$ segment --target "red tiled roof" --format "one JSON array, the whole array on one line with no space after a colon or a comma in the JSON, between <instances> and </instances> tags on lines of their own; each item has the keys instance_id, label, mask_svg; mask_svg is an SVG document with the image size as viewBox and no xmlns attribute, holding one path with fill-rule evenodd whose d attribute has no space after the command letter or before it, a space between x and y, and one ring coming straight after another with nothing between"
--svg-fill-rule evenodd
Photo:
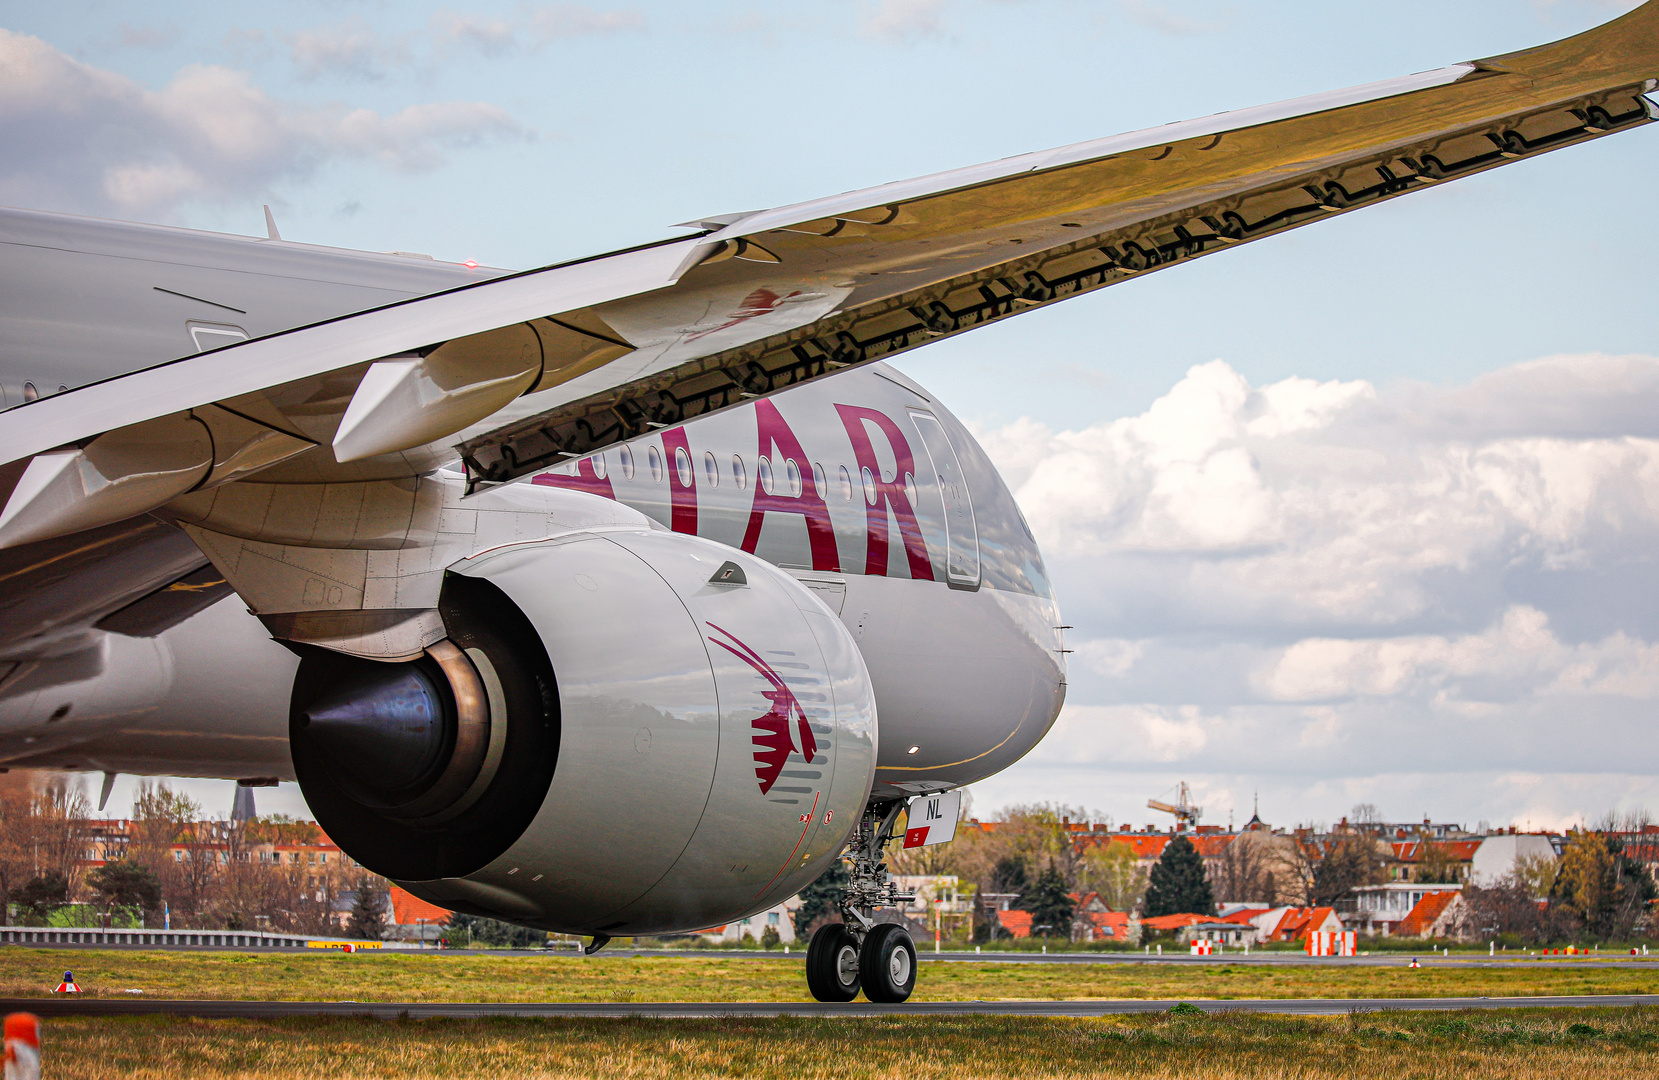
<instances>
[{"instance_id":1,"label":"red tiled roof","mask_svg":"<svg viewBox=\"0 0 1659 1080\"><path fill-rule=\"evenodd\" d=\"M401 925L409 925L422 921L439 924L447 922L452 913L415 896L399 886L393 885L390 891L394 922Z\"/></svg>"},{"instance_id":2,"label":"red tiled roof","mask_svg":"<svg viewBox=\"0 0 1659 1080\"><path fill-rule=\"evenodd\" d=\"M1253 920L1271 910L1264 907L1239 910L1221 917L1220 921L1236 923L1247 925L1253 925Z\"/></svg>"},{"instance_id":3,"label":"red tiled roof","mask_svg":"<svg viewBox=\"0 0 1659 1080\"><path fill-rule=\"evenodd\" d=\"M1447 890L1430 892L1424 895L1397 927L1396 932L1399 936L1418 937L1431 933L1436 922L1440 919L1447 909L1459 896L1459 892Z\"/></svg>"},{"instance_id":4,"label":"red tiled roof","mask_svg":"<svg viewBox=\"0 0 1659 1080\"><path fill-rule=\"evenodd\" d=\"M1019 938L1029 937L1031 932L1032 916L1030 912L1018 910L1006 910L995 912L1004 930L1014 937Z\"/></svg>"},{"instance_id":5,"label":"red tiled roof","mask_svg":"<svg viewBox=\"0 0 1659 1080\"><path fill-rule=\"evenodd\" d=\"M1157 931L1177 930L1196 923L1201 923L1214 921L1214 916L1194 913L1181 913L1142 919L1142 926Z\"/></svg>"}]
</instances>

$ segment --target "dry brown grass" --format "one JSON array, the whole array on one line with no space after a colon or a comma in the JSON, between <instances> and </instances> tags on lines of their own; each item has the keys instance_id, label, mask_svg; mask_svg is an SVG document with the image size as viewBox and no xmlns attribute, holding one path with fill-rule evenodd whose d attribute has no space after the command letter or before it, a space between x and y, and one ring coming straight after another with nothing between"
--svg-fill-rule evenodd
<instances>
[{"instance_id":1,"label":"dry brown grass","mask_svg":"<svg viewBox=\"0 0 1659 1080\"><path fill-rule=\"evenodd\" d=\"M323 1078L643 1078L721 1077L874 1079L1131 1077L1135 1080L1266 1080L1340 1077L1346 1080L1648 1078L1659 1064L1659 1020L1647 1009L1365 1015L1328 1018L1293 1018L1237 1014L1191 1018L1166 1015L1079 1020L992 1017L840 1019L379 1021L368 1019L301 1019L269 1022L144 1019L52 1020L45 1028L47 1076L88 1080L319 1080Z\"/></svg>"},{"instance_id":2,"label":"dry brown grass","mask_svg":"<svg viewBox=\"0 0 1659 1080\"><path fill-rule=\"evenodd\" d=\"M287 1000L443 1002L660 1001L799 1001L808 999L800 961L701 956L659 958L544 956L469 956L434 954L245 954L0 948L0 997L46 996L68 967L89 996L120 997L126 989L141 989L147 997ZM950 963L922 962L916 1000L1119 999L1471 996L1587 994L1649 994L1659 992L1659 972L1620 964L1538 964L1519 967L1433 967L1410 971L1406 957L1387 967L1236 964L1040 964L987 961Z\"/></svg>"}]
</instances>

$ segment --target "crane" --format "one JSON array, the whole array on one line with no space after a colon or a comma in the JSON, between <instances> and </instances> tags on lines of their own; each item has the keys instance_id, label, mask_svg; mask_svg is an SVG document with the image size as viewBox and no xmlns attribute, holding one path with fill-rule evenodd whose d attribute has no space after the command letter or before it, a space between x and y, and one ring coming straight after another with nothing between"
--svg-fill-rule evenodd
<instances>
[{"instance_id":1,"label":"crane","mask_svg":"<svg viewBox=\"0 0 1659 1080\"><path fill-rule=\"evenodd\" d=\"M1192 802L1189 786L1183 781L1177 784L1177 801L1173 804L1154 799L1148 800L1147 806L1152 809L1170 813L1176 817L1177 831L1184 831L1197 825L1203 809Z\"/></svg>"}]
</instances>

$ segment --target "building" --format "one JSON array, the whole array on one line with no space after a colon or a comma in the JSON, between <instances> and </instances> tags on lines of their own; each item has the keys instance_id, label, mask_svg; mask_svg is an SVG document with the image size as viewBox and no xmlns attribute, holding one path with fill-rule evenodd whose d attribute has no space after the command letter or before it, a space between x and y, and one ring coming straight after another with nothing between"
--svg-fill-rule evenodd
<instances>
[{"instance_id":1,"label":"building","mask_svg":"<svg viewBox=\"0 0 1659 1080\"><path fill-rule=\"evenodd\" d=\"M1429 892L1422 897L1396 928L1396 934L1401 937L1430 938L1454 938L1459 936L1457 922L1463 910L1463 899L1460 891L1446 889Z\"/></svg>"},{"instance_id":2,"label":"building","mask_svg":"<svg viewBox=\"0 0 1659 1080\"><path fill-rule=\"evenodd\" d=\"M1314 932L1339 932L1344 929L1341 919L1332 907L1281 907L1269 910L1256 916L1251 920L1258 930L1257 941L1264 943L1305 940L1308 934Z\"/></svg>"},{"instance_id":3,"label":"building","mask_svg":"<svg viewBox=\"0 0 1659 1080\"><path fill-rule=\"evenodd\" d=\"M1472 857L1468 874L1463 880L1468 883L1486 887L1493 887L1513 872L1518 862L1537 860L1554 861L1558 854L1549 835L1540 833L1510 833L1485 836Z\"/></svg>"},{"instance_id":4,"label":"building","mask_svg":"<svg viewBox=\"0 0 1659 1080\"><path fill-rule=\"evenodd\" d=\"M1348 917L1348 928L1370 935L1390 936L1401 933L1400 926L1426 896L1437 893L1456 893L1464 887L1460 884L1420 884L1401 882L1356 888L1356 908Z\"/></svg>"},{"instance_id":5,"label":"building","mask_svg":"<svg viewBox=\"0 0 1659 1080\"><path fill-rule=\"evenodd\" d=\"M737 921L698 932L699 936L710 942L729 945L738 945L742 943L746 935L758 943L768 928L777 932L780 944L794 945L797 941L794 923L794 913L801 907L801 900L797 895L767 910Z\"/></svg>"},{"instance_id":6,"label":"building","mask_svg":"<svg viewBox=\"0 0 1659 1080\"><path fill-rule=\"evenodd\" d=\"M438 942L444 935L444 928L453 913L419 898L396 884L389 891L390 917L383 936L388 940L428 942Z\"/></svg>"}]
</instances>

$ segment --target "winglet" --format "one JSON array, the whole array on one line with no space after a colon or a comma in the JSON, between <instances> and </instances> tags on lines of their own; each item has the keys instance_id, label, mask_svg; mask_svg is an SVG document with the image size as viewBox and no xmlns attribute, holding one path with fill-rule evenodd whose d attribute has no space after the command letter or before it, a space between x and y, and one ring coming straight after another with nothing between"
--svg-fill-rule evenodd
<instances>
[{"instance_id":1,"label":"winglet","mask_svg":"<svg viewBox=\"0 0 1659 1080\"><path fill-rule=\"evenodd\" d=\"M280 241L282 238L278 230L270 207L267 203L263 208L268 235L268 239Z\"/></svg>"}]
</instances>

